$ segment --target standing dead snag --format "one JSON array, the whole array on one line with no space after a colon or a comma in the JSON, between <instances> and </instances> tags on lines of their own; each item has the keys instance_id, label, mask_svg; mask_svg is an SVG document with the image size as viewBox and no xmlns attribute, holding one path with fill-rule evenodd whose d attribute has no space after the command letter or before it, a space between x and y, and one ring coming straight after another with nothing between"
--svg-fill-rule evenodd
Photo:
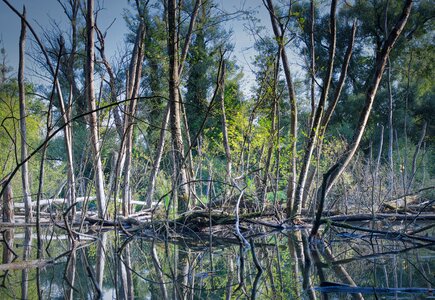
<instances>
[{"instance_id":1,"label":"standing dead snag","mask_svg":"<svg viewBox=\"0 0 435 300\"><path fill-rule=\"evenodd\" d=\"M19 95L20 109L20 122L21 144L21 160L23 163L21 169L21 173L23 193L24 196L23 199L25 207L25 216L26 222L31 222L33 217L30 192L28 163L24 161L27 157L27 138L26 115L25 90L24 75L25 46L26 34L26 11L24 6L23 11L21 22L21 30L19 42L19 57L18 80Z\"/></svg>"},{"instance_id":2,"label":"standing dead snag","mask_svg":"<svg viewBox=\"0 0 435 300\"><path fill-rule=\"evenodd\" d=\"M407 0L400 17L377 56L375 64L374 75L368 86L364 108L361 112L358 124L353 137L346 150L334 165L325 173L322 184L317 194L318 196L318 208L311 232L311 236L315 236L320 226L321 216L323 209L325 198L335 182L344 171L352 159L358 148L365 130L367 123L382 76L386 66L388 57L396 42L404 28L410 15L412 4L412 0Z\"/></svg>"},{"instance_id":3,"label":"standing dead snag","mask_svg":"<svg viewBox=\"0 0 435 300\"><path fill-rule=\"evenodd\" d=\"M221 60L222 62L222 69L219 80L220 92L221 119L222 132L222 136L225 153L226 159L226 179L227 183L231 183L232 173L232 167L231 150L229 144L227 122L225 107L225 82L226 70L225 61L222 56ZM226 186L225 195L225 202L229 195L229 191Z\"/></svg>"},{"instance_id":4,"label":"standing dead snag","mask_svg":"<svg viewBox=\"0 0 435 300\"><path fill-rule=\"evenodd\" d=\"M88 106L89 111L91 111L88 118L90 130L90 139L93 157L95 185L98 209L98 214L100 218L104 218L106 211L106 199L104 189L104 180L101 156L101 147L99 139L98 126L98 121L96 109L96 103L94 87L94 7L94 0L88 0L87 3L86 26L87 39L86 50L86 78L85 83Z\"/></svg>"},{"instance_id":5,"label":"standing dead snag","mask_svg":"<svg viewBox=\"0 0 435 300\"><path fill-rule=\"evenodd\" d=\"M297 217L301 214L303 193L306 187L307 176L311 161L312 156L316 142L319 138L321 120L324 112L324 108L326 103L332 78L336 47L336 15L337 1L333 0L331 4L330 13L330 33L329 56L328 66L323 83L322 91L317 108L315 113L305 151L295 195L295 200L289 217L293 218Z\"/></svg>"},{"instance_id":6,"label":"standing dead snag","mask_svg":"<svg viewBox=\"0 0 435 300\"><path fill-rule=\"evenodd\" d=\"M296 96L288 59L285 48L284 41L285 26L278 21L281 19L276 16L272 0L262 0L267 9L268 9L275 37L279 46L281 49L280 53L287 86L290 99L290 117L291 115L290 124L290 149L289 153L290 157L290 173L288 182L287 201L287 212L289 215L292 209L295 196L297 171L296 172L297 140L297 109Z\"/></svg>"},{"instance_id":7,"label":"standing dead snag","mask_svg":"<svg viewBox=\"0 0 435 300\"><path fill-rule=\"evenodd\" d=\"M140 20L136 35L136 39L129 68L129 72L127 97L130 101L124 119L124 123L125 149L124 178L123 198L122 207L123 215L126 216L130 214L131 208L131 198L132 193L131 186L131 172L132 162L133 140L134 120L137 109L137 99L139 95L139 91L142 74L142 68L144 56L144 40L146 32L145 21L144 16L146 7L141 8L138 2L135 3L138 11ZM124 151L120 150L121 156Z\"/></svg>"}]
</instances>

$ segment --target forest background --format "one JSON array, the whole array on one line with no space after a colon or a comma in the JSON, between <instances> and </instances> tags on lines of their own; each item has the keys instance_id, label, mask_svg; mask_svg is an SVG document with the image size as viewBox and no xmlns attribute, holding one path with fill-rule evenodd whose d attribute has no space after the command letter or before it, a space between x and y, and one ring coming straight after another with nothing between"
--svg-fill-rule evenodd
<instances>
[{"instance_id":1,"label":"forest background","mask_svg":"<svg viewBox=\"0 0 435 300\"><path fill-rule=\"evenodd\" d=\"M405 199L404 209L416 199L420 203L433 199L434 173L434 95L433 6L430 1L335 1L264 1L253 10L242 6L239 10L226 11L220 1L128 1L128 10L118 11L117 21L124 20L129 33L112 35L112 18L105 16L104 3L89 1L68 0L55 3L63 13L41 27L36 20L28 19L21 28L18 75L8 62L7 45L2 45L0 84L0 174L3 197L10 188L16 203L24 203L27 221L39 215L40 202L49 199L63 199L70 215L75 216L75 209L96 211L100 218L111 219L121 214L127 216L158 203L167 216L173 216L196 208L215 207L231 210L242 201L246 212L272 212L280 221L289 218L296 224L301 216L314 216L316 209L346 213L373 213L381 211L392 200ZM243 34L240 28L231 31L229 24L243 24L252 44L244 45L252 56L252 63L242 62L235 46ZM14 16L11 4L4 0L1 14ZM113 40L119 41L124 45L113 52Z\"/></svg>"}]
</instances>

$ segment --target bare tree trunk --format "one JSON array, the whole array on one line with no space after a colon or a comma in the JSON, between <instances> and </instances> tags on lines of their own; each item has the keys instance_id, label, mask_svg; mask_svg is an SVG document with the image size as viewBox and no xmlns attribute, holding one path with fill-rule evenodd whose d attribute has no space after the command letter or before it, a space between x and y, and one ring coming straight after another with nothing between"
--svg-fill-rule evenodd
<instances>
[{"instance_id":1,"label":"bare tree trunk","mask_svg":"<svg viewBox=\"0 0 435 300\"><path fill-rule=\"evenodd\" d=\"M156 180L159 170L161 161L163 154L165 142L166 131L168 126L169 119L170 105L169 101L165 110L160 131L158 146L156 152L156 156L153 163L153 167L151 171L148 183L148 186L146 194L146 202L147 208L151 206L155 190Z\"/></svg>"},{"instance_id":2,"label":"bare tree trunk","mask_svg":"<svg viewBox=\"0 0 435 300\"><path fill-rule=\"evenodd\" d=\"M311 233L312 236L315 236L320 226L320 221L326 195L327 195L331 188L338 178L343 172L352 159L358 148L365 130L367 123L380 82L387 63L387 59L397 40L406 24L411 11L412 0L407 0L400 17L377 56L374 69L374 75L371 81L368 85L368 89L366 95L365 106L361 112L359 121L353 137L346 150L338 160L324 175L322 185L317 193L318 201L318 208Z\"/></svg>"},{"instance_id":3,"label":"bare tree trunk","mask_svg":"<svg viewBox=\"0 0 435 300\"><path fill-rule=\"evenodd\" d=\"M329 56L328 69L323 82L322 92L321 95L310 132L309 139L305 151L295 196L295 201L291 211L290 217L295 218L301 214L303 193L304 193L308 172L310 166L312 154L320 132L320 126L325 104L328 97L329 89L332 77L336 46L336 10L337 2L336 0L332 0L330 12L330 35Z\"/></svg>"},{"instance_id":4,"label":"bare tree trunk","mask_svg":"<svg viewBox=\"0 0 435 300\"><path fill-rule=\"evenodd\" d=\"M88 104L88 109L93 112L89 114L90 138L93 158L95 185L98 209L98 214L100 218L104 218L106 213L106 200L104 188L104 177L101 159L101 147L98 130L98 120L96 111L96 103L94 87L94 7L94 0L87 0L86 29L87 34L86 61L86 92Z\"/></svg>"},{"instance_id":5,"label":"bare tree trunk","mask_svg":"<svg viewBox=\"0 0 435 300\"><path fill-rule=\"evenodd\" d=\"M74 167L73 154L72 135L72 131L70 119L71 109L65 109L65 105L64 101L63 94L58 78L56 77L54 82L57 93L58 94L60 111L63 121L65 125L64 130L64 139L67 157L68 172L67 195L67 202L69 206L72 206L75 202L76 197L75 192L75 180ZM60 61L61 56L64 50L64 42L62 36L59 45L59 54L58 61ZM71 84L69 103L72 103L73 98L73 88ZM72 207L71 211L70 216L73 220L75 213L75 207Z\"/></svg>"},{"instance_id":6,"label":"bare tree trunk","mask_svg":"<svg viewBox=\"0 0 435 300\"><path fill-rule=\"evenodd\" d=\"M389 133L388 156L389 171L388 182L388 195L390 199L394 193L394 172L393 149L393 143L394 139L393 128L393 100L391 84L391 62L388 56L387 61L387 85L389 105L388 108L388 123ZM388 15L389 1L387 0L385 8L384 17L384 27L385 37L389 36L388 35Z\"/></svg>"},{"instance_id":7,"label":"bare tree trunk","mask_svg":"<svg viewBox=\"0 0 435 300\"><path fill-rule=\"evenodd\" d=\"M264 167L264 172L262 180L261 189L260 200L261 210L263 211L265 207L267 198L268 186L269 171L272 159L273 152L275 143L275 136L277 131L276 122L278 106L278 96L276 92L277 89L280 55L283 49L280 45L279 49L274 72L273 85L273 101L271 113L271 126L269 136L268 147L266 157L266 161Z\"/></svg>"},{"instance_id":8,"label":"bare tree trunk","mask_svg":"<svg viewBox=\"0 0 435 300\"><path fill-rule=\"evenodd\" d=\"M408 186L405 192L406 194L412 188L413 182L414 181L417 170L417 161L418 155L419 153L425 137L426 136L427 122L425 122L422 129L421 133L420 138L416 146L416 148L413 157L412 165L411 176L409 180Z\"/></svg>"},{"instance_id":9,"label":"bare tree trunk","mask_svg":"<svg viewBox=\"0 0 435 300\"><path fill-rule=\"evenodd\" d=\"M70 241L71 252L68 257L67 263L65 271L66 272L65 277L68 286L65 292L65 298L70 300L74 299L74 287L76 275L77 261L77 252L73 241Z\"/></svg>"},{"instance_id":10,"label":"bare tree trunk","mask_svg":"<svg viewBox=\"0 0 435 300\"><path fill-rule=\"evenodd\" d=\"M9 222L13 223L15 221L14 216L14 208L13 193L11 183L7 181L9 181L8 177L6 177L3 181L2 183L4 192L3 193L2 214L2 218L3 222Z\"/></svg>"},{"instance_id":11,"label":"bare tree trunk","mask_svg":"<svg viewBox=\"0 0 435 300\"><path fill-rule=\"evenodd\" d=\"M133 52L132 60L130 66L130 81L128 93L128 98L131 99L130 102L129 108L125 117L124 129L126 142L125 143L125 152L124 175L123 201L122 209L123 207L123 215L126 216L131 213L131 195L132 193L130 184L131 178L131 168L133 144L133 140L134 118L136 114L137 106L137 99L139 92L142 69L142 65L144 54L145 22L143 18L143 12L139 6L137 6L138 12L141 16L141 19L138 31L136 35L136 40Z\"/></svg>"},{"instance_id":12,"label":"bare tree trunk","mask_svg":"<svg viewBox=\"0 0 435 300\"><path fill-rule=\"evenodd\" d=\"M225 85L226 67L225 62L226 61L222 60L222 69L220 79L220 87L221 89L220 94L221 114L222 112L221 120L222 124L223 143L225 151L226 159L226 167L227 177L226 179L229 184L231 182L232 174L232 167L231 152L229 144L228 136L227 123L225 107Z\"/></svg>"},{"instance_id":13,"label":"bare tree trunk","mask_svg":"<svg viewBox=\"0 0 435 300\"><path fill-rule=\"evenodd\" d=\"M155 240L153 239L151 247L151 256L156 273L157 278L157 282L158 282L163 300L165 300L169 299L167 290L166 286L164 282L164 275L162 271L163 270L157 254L156 245Z\"/></svg>"},{"instance_id":14,"label":"bare tree trunk","mask_svg":"<svg viewBox=\"0 0 435 300\"><path fill-rule=\"evenodd\" d=\"M290 114L291 118L290 123L290 154L290 173L288 182L287 201L287 212L289 215L292 208L295 197L296 185L296 179L297 175L296 171L297 141L297 107L295 91L294 87L288 59L284 45L283 37L284 35L284 26L280 24L273 7L272 0L267 0L267 9L268 9L275 37L282 48L281 55L282 62L285 76L290 99Z\"/></svg>"},{"instance_id":15,"label":"bare tree trunk","mask_svg":"<svg viewBox=\"0 0 435 300\"><path fill-rule=\"evenodd\" d=\"M187 211L189 206L189 189L187 179L187 175L184 156L184 146L181 129L180 103L179 92L179 72L178 55L177 26L176 22L177 18L177 0L168 0L168 16L169 38L168 43L169 65L169 100L171 104L170 109L170 120L172 140L175 177L175 184L174 186L177 190L178 199L174 199L178 204L178 212L181 213Z\"/></svg>"},{"instance_id":16,"label":"bare tree trunk","mask_svg":"<svg viewBox=\"0 0 435 300\"><path fill-rule=\"evenodd\" d=\"M313 127L314 116L315 112L315 87L316 81L315 74L316 76L315 61L315 42L314 38L315 24L315 7L314 0L311 0L310 3L310 67L311 79L310 88L311 96L310 94L311 100L311 111L310 115L309 128Z\"/></svg>"},{"instance_id":17,"label":"bare tree trunk","mask_svg":"<svg viewBox=\"0 0 435 300\"><path fill-rule=\"evenodd\" d=\"M356 22L354 22L349 42L344 59L341 70L340 77L338 81L337 86L335 90L333 99L330 102L326 111L322 118L321 124L319 128L320 132L317 136L324 137L330 120L340 98L341 92L343 88L347 75L348 69L352 55L356 32ZM313 182L314 176L317 172L316 167L312 167L313 170L309 173L302 196L302 207L305 207L306 199L308 195ZM317 154L318 160L321 156L323 145L323 139L319 139L317 150Z\"/></svg>"},{"instance_id":18,"label":"bare tree trunk","mask_svg":"<svg viewBox=\"0 0 435 300\"><path fill-rule=\"evenodd\" d=\"M20 109L20 122L21 144L21 161L24 161L27 157L27 140L26 111L25 94L24 71L25 51L26 29L26 22L25 24L26 12L25 7L23 7L23 18L21 21L21 31L19 45L19 57L18 80L19 95ZM29 181L29 176L28 163L24 162L21 167L21 171L23 194L23 201L25 205L25 218L26 222L31 222L33 215L31 201L31 197Z\"/></svg>"},{"instance_id":19,"label":"bare tree trunk","mask_svg":"<svg viewBox=\"0 0 435 300\"><path fill-rule=\"evenodd\" d=\"M155 186L156 180L159 170L164 148L166 131L168 126L169 118L171 115L171 125L172 123L172 113L170 113L172 108L172 100L170 99L166 108L162 121L162 125L160 130L160 134L158 147L156 152L152 170L149 179L148 187L146 195L146 202L148 207L151 205L155 190ZM178 64L178 76L180 77L182 73L185 59L186 59L192 35L196 21L196 18L198 14L199 8L201 4L201 0L196 0L194 9L191 18L188 31L183 47L180 60ZM179 96L179 89L177 93ZM172 132L172 125L171 127L171 134ZM173 26L175 27L175 23Z\"/></svg>"},{"instance_id":20,"label":"bare tree trunk","mask_svg":"<svg viewBox=\"0 0 435 300\"><path fill-rule=\"evenodd\" d=\"M29 260L30 258L32 243L32 228L30 227L26 227L25 230L25 236L23 244L23 261L25 262ZM21 279L21 299L28 299L29 279L29 268L25 268L22 270Z\"/></svg>"},{"instance_id":21,"label":"bare tree trunk","mask_svg":"<svg viewBox=\"0 0 435 300\"><path fill-rule=\"evenodd\" d=\"M14 207L13 194L11 184L7 182L9 178L5 178L1 183L4 187L3 188L4 192L2 196L2 222L13 223L15 222L14 213ZM3 263L8 263L12 262L14 255L13 251L14 241L14 228L10 229L6 229L3 234L4 242L2 259L3 257Z\"/></svg>"},{"instance_id":22,"label":"bare tree trunk","mask_svg":"<svg viewBox=\"0 0 435 300\"><path fill-rule=\"evenodd\" d=\"M103 283L105 267L106 260L107 242L107 233L101 233L100 238L101 238L97 245L96 258L96 264L95 268L96 268L95 272L96 276L96 282L98 286L100 291L103 291Z\"/></svg>"}]
</instances>

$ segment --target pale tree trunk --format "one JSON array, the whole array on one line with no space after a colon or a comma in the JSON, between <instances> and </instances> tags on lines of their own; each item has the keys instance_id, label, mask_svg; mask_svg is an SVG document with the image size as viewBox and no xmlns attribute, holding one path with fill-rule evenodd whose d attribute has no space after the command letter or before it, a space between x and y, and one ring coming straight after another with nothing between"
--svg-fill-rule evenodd
<instances>
[{"instance_id":1,"label":"pale tree trunk","mask_svg":"<svg viewBox=\"0 0 435 300\"><path fill-rule=\"evenodd\" d=\"M61 114L66 124L64 132L65 132L65 138L66 144L69 168L69 182L68 187L73 191L69 193L72 198L74 202L75 193L74 180L74 174L72 162L72 151L71 126L69 123L69 117L68 117L71 112L70 110L66 111L65 109L59 82L57 76L59 66L56 67L56 71L50 60L47 52L44 46L38 36L30 25L26 20L25 15L21 15L8 1L4 0L8 7L9 7L20 17L24 27L27 26L33 35L43 54L48 67L54 78L54 85L58 92L60 99ZM63 44L63 40L61 37L60 41L61 41L60 45L61 49L58 58L58 65L62 51ZM50 116L48 116L47 119L48 120L47 124L48 132L50 129ZM52 106L52 99L50 99L50 110ZM43 185L40 182L40 192ZM45 154L45 145L43 151ZM24 51L23 53L23 60L24 58ZM24 44L23 46L23 52L24 50ZM41 168L41 174L43 173ZM43 164L41 162L41 167ZM47 132L47 136L49 135ZM24 92L24 86L23 89Z\"/></svg>"},{"instance_id":2,"label":"pale tree trunk","mask_svg":"<svg viewBox=\"0 0 435 300\"><path fill-rule=\"evenodd\" d=\"M310 66L311 80L310 85L311 109L309 125L310 128L314 127L313 126L314 117L315 111L315 87L316 81L315 74L316 76L315 65L315 42L314 38L315 24L315 7L314 0L311 0L310 3Z\"/></svg>"},{"instance_id":3,"label":"pale tree trunk","mask_svg":"<svg viewBox=\"0 0 435 300\"><path fill-rule=\"evenodd\" d=\"M100 291L103 291L103 284L105 268L106 259L107 243L107 233L101 233L100 238L101 236L101 238L97 246L96 255L96 260L95 273L96 277L95 279Z\"/></svg>"},{"instance_id":4,"label":"pale tree trunk","mask_svg":"<svg viewBox=\"0 0 435 300\"><path fill-rule=\"evenodd\" d=\"M342 91L347 75L348 69L352 55L356 32L356 22L354 22L351 33L350 39L347 48L344 60L342 65L341 70L340 76L337 84L332 101L330 101L325 113L322 118L318 136L320 137L318 142L317 153L318 160L321 156L323 145L323 138L327 129L333 113L336 107ZM307 179L303 193L302 200L302 207L305 207L304 204L311 188L314 177L317 172L316 167L312 167Z\"/></svg>"},{"instance_id":5,"label":"pale tree trunk","mask_svg":"<svg viewBox=\"0 0 435 300\"><path fill-rule=\"evenodd\" d=\"M73 156L72 133L72 128L70 120L71 116L71 109L66 109L62 91L59 80L56 75L54 84L58 95L60 112L65 125L64 130L64 139L67 157L68 174L67 193L67 202L70 207L75 203L76 198L75 191L75 182L74 165ZM60 61L60 56L64 50L64 42L61 36L59 47L60 45L58 61ZM73 87L71 84L70 91L69 103L72 103L73 99ZM75 205L71 210L70 216L73 220L75 213Z\"/></svg>"},{"instance_id":6,"label":"pale tree trunk","mask_svg":"<svg viewBox=\"0 0 435 300\"><path fill-rule=\"evenodd\" d=\"M2 221L8 223L15 223L14 212L14 205L12 187L8 177L4 178L1 184L3 188L2 201ZM14 228L10 229L5 229L3 235L4 241L3 248L2 259L3 264L12 262L15 256L13 251L14 245Z\"/></svg>"},{"instance_id":7,"label":"pale tree trunk","mask_svg":"<svg viewBox=\"0 0 435 300\"><path fill-rule=\"evenodd\" d=\"M99 47L97 47L101 57L102 62L106 68L109 78L110 97L113 104L117 102L117 98L116 79L114 71L107 58L105 54L105 35L96 27L97 38L98 36ZM113 110L114 121L116 129L120 139L122 139L124 134L123 123L119 113L119 106L116 106Z\"/></svg>"},{"instance_id":8,"label":"pale tree trunk","mask_svg":"<svg viewBox=\"0 0 435 300\"><path fill-rule=\"evenodd\" d=\"M85 83L88 106L90 113L88 117L90 133L90 140L93 158L95 185L98 209L98 214L100 218L104 218L106 213L106 199L104 189L104 177L101 159L101 148L98 130L98 119L96 109L96 103L94 87L94 7L94 0L87 0L86 27L87 38L86 57L86 85Z\"/></svg>"},{"instance_id":9,"label":"pale tree trunk","mask_svg":"<svg viewBox=\"0 0 435 300\"><path fill-rule=\"evenodd\" d=\"M418 142L413 156L412 165L411 176L410 176L407 188L405 192L406 195L412 187L415 177L417 170L417 159L422 145L424 141L424 139L426 135L427 126L427 122L426 121L423 125L419 141Z\"/></svg>"},{"instance_id":10,"label":"pale tree trunk","mask_svg":"<svg viewBox=\"0 0 435 300\"><path fill-rule=\"evenodd\" d=\"M136 39L133 51L129 74L130 74L128 88L128 94L127 96L130 101L124 124L125 150L124 177L123 198L122 207L123 215L126 216L131 213L131 170L133 143L134 118L136 114L137 106L137 99L139 92L142 69L142 65L144 54L145 22L143 18L143 12L139 6L137 6L138 11L141 16L140 24L136 35Z\"/></svg>"},{"instance_id":11,"label":"pale tree trunk","mask_svg":"<svg viewBox=\"0 0 435 300\"><path fill-rule=\"evenodd\" d=\"M27 157L27 138L26 115L25 90L24 75L25 48L26 32L26 25L25 21L26 15L25 7L23 7L23 18L21 21L21 32L19 42L19 57L18 80L19 95L20 109L20 122L21 144L21 160L24 161ZM29 176L28 163L24 162L21 167L21 171L23 194L23 200L25 207L25 219L27 223L32 221L33 215L31 201L31 197L29 181Z\"/></svg>"},{"instance_id":12,"label":"pale tree trunk","mask_svg":"<svg viewBox=\"0 0 435 300\"><path fill-rule=\"evenodd\" d=\"M225 83L226 67L225 62L222 58L222 68L219 81L220 89L220 102L222 117L221 115L223 142L226 158L226 181L228 184L231 183L232 173L232 165L231 152L229 144L227 125L226 113L225 108ZM228 187L225 187L225 190L228 191ZM227 193L225 196L228 197Z\"/></svg>"},{"instance_id":13,"label":"pale tree trunk","mask_svg":"<svg viewBox=\"0 0 435 300\"><path fill-rule=\"evenodd\" d=\"M77 18L79 10L79 0L69 0L68 3L70 7L70 14L67 13L67 7L62 4L63 7L71 24L71 51L67 60L67 72L66 76L70 85L70 91L68 105L66 109L64 107L64 102L61 96L62 92L59 84L57 81L57 89L60 99L61 112L64 117L64 121L67 125L64 131L65 146L67 151L68 171L68 188L67 199L69 205L73 205L76 200L76 187L74 166L73 145L73 135L72 124L69 122L72 117L72 105L74 100L80 102L78 99L80 93L75 80L75 76L74 67L76 59L78 30L77 27ZM71 217L73 220L76 210L75 206L71 210Z\"/></svg>"},{"instance_id":14,"label":"pale tree trunk","mask_svg":"<svg viewBox=\"0 0 435 300\"><path fill-rule=\"evenodd\" d=\"M337 161L324 175L322 184L317 194L318 200L318 207L312 230L310 235L315 236L320 226L320 221L323 209L325 198L336 181L346 168L352 159L358 148L365 130L367 123L380 82L387 63L387 60L389 55L406 24L411 11L412 4L412 0L407 0L402 11L401 15L377 56L374 68L373 77L368 85L368 89L366 93L366 97L365 104L361 112L357 127L353 137L346 150Z\"/></svg>"},{"instance_id":15,"label":"pale tree trunk","mask_svg":"<svg viewBox=\"0 0 435 300\"><path fill-rule=\"evenodd\" d=\"M295 198L296 184L296 179L297 175L296 171L297 141L297 109L296 96L291 73L290 67L283 40L284 32L284 28L279 22L273 7L272 0L267 0L267 9L268 9L275 37L282 48L281 57L290 100L290 131L289 135L290 139L290 149L289 153L290 157L289 161L290 163L290 173L288 182L287 199L287 212L289 215Z\"/></svg>"},{"instance_id":16,"label":"pale tree trunk","mask_svg":"<svg viewBox=\"0 0 435 300\"><path fill-rule=\"evenodd\" d=\"M151 256L156 274L156 278L159 285L162 297L163 300L165 300L169 299L168 294L167 288L167 284L165 284L165 279L163 271L162 265L160 262L156 248L156 244L155 239L152 240L151 249Z\"/></svg>"},{"instance_id":17,"label":"pale tree trunk","mask_svg":"<svg viewBox=\"0 0 435 300\"><path fill-rule=\"evenodd\" d=\"M388 56L387 61L387 87L389 104L388 109L388 125L389 131L388 156L387 154L389 168L388 179L388 197L391 198L394 193L394 172L393 149L394 136L393 119L393 100L391 84L391 62ZM389 0L387 0L384 13L384 29L385 37L389 36L388 35L388 16ZM406 130L405 133L406 136Z\"/></svg>"},{"instance_id":18,"label":"pale tree trunk","mask_svg":"<svg viewBox=\"0 0 435 300\"><path fill-rule=\"evenodd\" d=\"M69 240L70 245L71 253L69 254L65 270L65 279L67 282L67 287L64 294L65 298L66 299L70 300L74 299L74 286L76 277L77 259L77 252L75 248L74 241Z\"/></svg>"},{"instance_id":19,"label":"pale tree trunk","mask_svg":"<svg viewBox=\"0 0 435 300\"><path fill-rule=\"evenodd\" d=\"M148 186L146 194L146 203L147 207L151 207L153 197L155 190L156 181L159 170L160 165L163 154L165 142L165 138L169 120L170 110L170 102L168 102L163 118L161 126L159 139L158 146L156 152L156 156L154 160L148 183Z\"/></svg>"},{"instance_id":20,"label":"pale tree trunk","mask_svg":"<svg viewBox=\"0 0 435 300\"><path fill-rule=\"evenodd\" d=\"M302 200L305 188L308 172L310 166L312 154L320 132L320 125L326 101L328 97L329 89L332 77L336 46L336 11L337 1L333 0L331 3L330 16L330 34L329 57L328 68L323 83L322 91L316 111L305 151L297 187L295 197L295 201L291 211L290 217L295 218L300 216L302 207Z\"/></svg>"},{"instance_id":21,"label":"pale tree trunk","mask_svg":"<svg viewBox=\"0 0 435 300\"><path fill-rule=\"evenodd\" d=\"M391 86L391 64L388 58L387 78L388 96L389 101L388 118L389 137L388 150L388 163L389 167L388 184L388 193L390 198L394 193L394 172L393 149L393 143L394 139L393 128L393 100Z\"/></svg>"},{"instance_id":22,"label":"pale tree trunk","mask_svg":"<svg viewBox=\"0 0 435 300\"><path fill-rule=\"evenodd\" d=\"M173 150L174 170L175 181L174 186L176 193L178 199L173 200L178 203L178 212L181 213L187 211L189 206L189 190L184 155L184 146L181 129L180 103L179 90L179 75L178 52L179 48L177 38L177 1L173 0L168 0L168 18L169 38L168 43L169 65L169 90L170 112L170 124Z\"/></svg>"},{"instance_id":23,"label":"pale tree trunk","mask_svg":"<svg viewBox=\"0 0 435 300\"><path fill-rule=\"evenodd\" d=\"M30 227L26 227L25 230L25 237L23 243L23 256L22 258L24 262L28 261L31 257L32 239L32 228ZM21 299L28 299L29 285L29 268L25 268L22 270L21 279Z\"/></svg>"}]
</instances>

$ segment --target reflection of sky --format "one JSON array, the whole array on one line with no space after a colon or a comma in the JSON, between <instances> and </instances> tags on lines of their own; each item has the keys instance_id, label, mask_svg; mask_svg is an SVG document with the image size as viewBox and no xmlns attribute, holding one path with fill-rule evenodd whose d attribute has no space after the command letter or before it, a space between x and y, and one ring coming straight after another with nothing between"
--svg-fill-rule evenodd
<instances>
[{"instance_id":1,"label":"reflection of sky","mask_svg":"<svg viewBox=\"0 0 435 300\"><path fill-rule=\"evenodd\" d=\"M9 0L14 7L21 11L23 4L26 6L27 18L41 38L45 29L49 32L58 27L68 33L69 29L66 16L57 0ZM253 24L244 20L244 15L239 16L226 22L225 27L233 32L232 42L235 46L232 55L244 72L243 91L248 95L254 79L251 69L254 67L251 64L255 55L253 47L255 40L247 28ZM127 1L103 0L98 2L104 9L99 12L98 23L100 29L105 30L112 23L106 38L106 54L110 59L125 47L124 35L127 31L123 17L123 9L128 7ZM7 55L7 64L13 67L12 77L16 75L18 60L18 42L20 31L20 19L0 0L0 33ZM264 25L269 34L272 34L269 17L260 0L216 0L218 7L227 13L231 14L239 10L257 10L254 14L259 21L254 25ZM41 82L35 78L34 64L27 58L26 79ZM28 29L27 37L33 39Z\"/></svg>"}]
</instances>

